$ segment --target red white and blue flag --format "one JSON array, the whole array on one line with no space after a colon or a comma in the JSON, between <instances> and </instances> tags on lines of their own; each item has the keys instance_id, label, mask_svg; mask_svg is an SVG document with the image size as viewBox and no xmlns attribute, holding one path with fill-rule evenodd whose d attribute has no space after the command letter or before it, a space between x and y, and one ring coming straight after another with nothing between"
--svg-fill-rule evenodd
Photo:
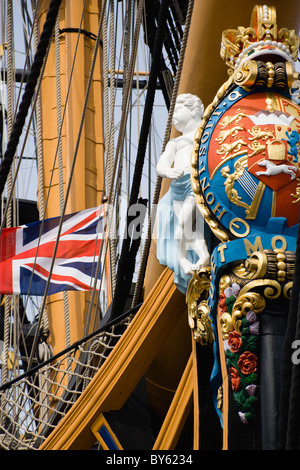
<instances>
[{"instance_id":1,"label":"red white and blue flag","mask_svg":"<svg viewBox=\"0 0 300 470\"><path fill-rule=\"evenodd\" d=\"M94 286L94 279L101 243L103 239L103 208L102 206L64 216L61 232L57 248L53 269L51 270L52 260L60 225L60 217L51 218L18 227L3 229L0 239L0 294L17 294L44 295L48 278L51 273L47 294L51 294L66 290L88 290ZM100 268L95 288L99 289L100 283L101 270Z\"/></svg>"}]
</instances>

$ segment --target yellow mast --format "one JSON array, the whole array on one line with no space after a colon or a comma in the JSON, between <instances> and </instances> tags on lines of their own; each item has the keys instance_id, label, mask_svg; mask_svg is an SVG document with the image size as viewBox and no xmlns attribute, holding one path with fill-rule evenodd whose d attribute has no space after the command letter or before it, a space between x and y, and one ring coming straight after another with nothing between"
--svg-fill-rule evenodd
<instances>
[{"instance_id":1,"label":"yellow mast","mask_svg":"<svg viewBox=\"0 0 300 470\"><path fill-rule=\"evenodd\" d=\"M83 1L63 0L59 11L59 39L61 106L61 116L64 117L62 132L63 187L66 191L81 118L95 42L94 38L97 33L99 23L101 0L87 0L83 14ZM99 205L102 201L104 182L104 145L102 115L102 90L101 59L102 49L99 48L84 124L82 131L70 193L65 212L70 213ZM42 192L39 196L39 202L43 201L46 218L60 216L59 173L57 153L58 137L57 121L58 117L57 101L55 38L53 38L41 86L43 155ZM66 348L63 293L49 296L47 306L50 334L50 341L54 354ZM71 344L83 336L87 301L87 293L68 292L68 301L70 336ZM39 21L40 27L44 24L50 1L40 0ZM84 33L78 34L79 28L93 34L90 36Z\"/></svg>"}]
</instances>

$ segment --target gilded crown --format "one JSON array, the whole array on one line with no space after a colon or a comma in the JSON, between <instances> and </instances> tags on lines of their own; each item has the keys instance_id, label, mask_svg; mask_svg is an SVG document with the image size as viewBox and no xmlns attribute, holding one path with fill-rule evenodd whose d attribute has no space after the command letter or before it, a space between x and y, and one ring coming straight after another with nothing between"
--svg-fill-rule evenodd
<instances>
[{"instance_id":1,"label":"gilded crown","mask_svg":"<svg viewBox=\"0 0 300 470\"><path fill-rule=\"evenodd\" d=\"M272 6L262 6L258 5L253 8L250 27L245 28L240 26L235 30L233 29L225 30L222 35L221 50L220 52L221 56L232 71L244 62L251 59L264 60L268 61L272 60L272 56L277 56L277 61L287 62L296 62L298 55L300 40L295 31L284 28L278 29L276 21L276 8Z\"/></svg>"}]
</instances>

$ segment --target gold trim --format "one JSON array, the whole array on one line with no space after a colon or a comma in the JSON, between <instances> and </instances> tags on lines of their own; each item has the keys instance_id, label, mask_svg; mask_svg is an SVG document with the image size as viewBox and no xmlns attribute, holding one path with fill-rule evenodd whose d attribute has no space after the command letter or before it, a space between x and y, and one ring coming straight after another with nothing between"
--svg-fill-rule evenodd
<instances>
[{"instance_id":1,"label":"gold trim","mask_svg":"<svg viewBox=\"0 0 300 470\"><path fill-rule=\"evenodd\" d=\"M291 295L292 288L293 286L293 282L291 281L286 284L285 285L283 289L283 294L285 298L290 299Z\"/></svg>"},{"instance_id":2,"label":"gold trim","mask_svg":"<svg viewBox=\"0 0 300 470\"><path fill-rule=\"evenodd\" d=\"M246 217L246 219L255 220L257 215L258 210L264 193L265 188L265 184L261 181L259 181L257 189L255 193L255 195L250 206L250 208Z\"/></svg>"},{"instance_id":3,"label":"gold trim","mask_svg":"<svg viewBox=\"0 0 300 470\"><path fill-rule=\"evenodd\" d=\"M193 401L192 401L194 381L193 380L193 354L192 352L187 364L169 409L153 447L153 450L175 450L181 432L188 416L191 410Z\"/></svg>"},{"instance_id":4,"label":"gold trim","mask_svg":"<svg viewBox=\"0 0 300 470\"><path fill-rule=\"evenodd\" d=\"M211 285L210 276L210 267L206 267L201 269L199 273L200 274L194 273L188 285L186 296L186 300L188 307L188 319L189 325L192 331L194 340L203 346L210 344L214 341L214 336L213 332L212 321L209 315L210 311L207 300L209 291Z\"/></svg>"},{"instance_id":5,"label":"gold trim","mask_svg":"<svg viewBox=\"0 0 300 470\"><path fill-rule=\"evenodd\" d=\"M174 275L167 267L158 279L131 323L97 373L78 399L38 450L87 450L91 448L94 442L94 435L91 429L97 415L102 412L120 409L124 404L141 378L145 373L170 334L173 327L180 319L185 309L185 298L178 290L174 284Z\"/></svg>"},{"instance_id":6,"label":"gold trim","mask_svg":"<svg viewBox=\"0 0 300 470\"><path fill-rule=\"evenodd\" d=\"M236 29L230 29L223 31L220 54L231 72L242 60L247 60L248 55L261 50L261 42L268 42L280 52L285 51L286 59L291 62L297 60L299 44L299 39L294 30L290 30L286 28L278 29L276 17L276 9L274 6L256 5L252 12L250 26L245 28L240 26ZM269 83L272 84L272 79Z\"/></svg>"},{"instance_id":7,"label":"gold trim","mask_svg":"<svg viewBox=\"0 0 300 470\"><path fill-rule=\"evenodd\" d=\"M254 251L249 258L244 263L240 263L232 267L232 273L241 279L250 280L258 279L271 280L275 280L280 283L284 283L293 279L295 259L295 252L285 251L285 247L281 249L274 248L274 250ZM259 250L259 243L255 248ZM249 249L251 248L251 244L249 244Z\"/></svg>"},{"instance_id":8,"label":"gold trim","mask_svg":"<svg viewBox=\"0 0 300 470\"><path fill-rule=\"evenodd\" d=\"M272 206L271 213L271 217L275 217L276 209L277 196L277 192L275 191L273 191L272 200Z\"/></svg>"},{"instance_id":9,"label":"gold trim","mask_svg":"<svg viewBox=\"0 0 300 470\"><path fill-rule=\"evenodd\" d=\"M220 88L217 92L214 99L210 105L206 108L200 125L196 132L193 149L191 157L191 184L196 200L200 212L210 227L210 228L220 241L225 242L230 240L228 235L213 218L208 208L205 204L205 202L201 192L199 179L198 160L198 154L202 133L214 109L230 87L234 82L234 78L232 75Z\"/></svg>"},{"instance_id":10,"label":"gold trim","mask_svg":"<svg viewBox=\"0 0 300 470\"><path fill-rule=\"evenodd\" d=\"M106 427L114 441L119 450L123 450L123 448L120 443L115 434L112 430L110 426L105 418L102 413L101 413L97 419L96 419L91 428L93 433L98 441L99 441L104 450L110 450L105 441L100 434L99 431L102 425Z\"/></svg>"},{"instance_id":11,"label":"gold trim","mask_svg":"<svg viewBox=\"0 0 300 470\"><path fill-rule=\"evenodd\" d=\"M233 329L241 333L241 321L244 316L251 310L256 314L260 313L265 309L266 303L265 299L260 294L253 292L248 291L252 286L256 287L258 281L254 281L247 284L248 289L242 288L235 302L233 307L232 314L226 313L228 312L223 312L220 318L220 325L223 339L225 340L228 339L229 334Z\"/></svg>"},{"instance_id":12,"label":"gold trim","mask_svg":"<svg viewBox=\"0 0 300 470\"><path fill-rule=\"evenodd\" d=\"M200 423L199 416L200 418L199 401L199 396L198 375L197 352L196 343L191 335L192 341L192 354L193 362L192 366L193 380L193 415L194 419L193 428L193 450L199 450L199 445L200 433L199 435L200 427Z\"/></svg>"},{"instance_id":13,"label":"gold trim","mask_svg":"<svg viewBox=\"0 0 300 470\"><path fill-rule=\"evenodd\" d=\"M229 380L226 361L224 348L222 336L222 328L221 328L219 308L218 309L217 324L218 338L220 357L220 361L222 377L222 406L219 402L219 404L222 408L223 428L223 445L222 450L228 450L228 421L229 399L228 397L229 393Z\"/></svg>"},{"instance_id":14,"label":"gold trim","mask_svg":"<svg viewBox=\"0 0 300 470\"><path fill-rule=\"evenodd\" d=\"M252 253L250 257L245 262L245 266L244 264L242 270L240 265L233 268L233 272L239 277L250 280L260 278L264 278L267 272L267 262L268 264L267 256L265 252L256 251Z\"/></svg>"}]
</instances>

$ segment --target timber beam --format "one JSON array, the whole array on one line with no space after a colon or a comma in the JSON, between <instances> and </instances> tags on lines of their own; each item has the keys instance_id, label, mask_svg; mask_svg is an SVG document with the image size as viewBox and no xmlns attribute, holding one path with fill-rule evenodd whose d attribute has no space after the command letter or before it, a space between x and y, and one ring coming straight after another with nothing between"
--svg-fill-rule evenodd
<instances>
[{"instance_id":1,"label":"timber beam","mask_svg":"<svg viewBox=\"0 0 300 470\"><path fill-rule=\"evenodd\" d=\"M153 361L174 327L182 315L187 315L185 297L178 291L173 281L174 277L173 272L166 268L157 281L129 326L93 379L76 402L41 446L38 450L90 450L95 441L95 436L92 430L94 424L101 413L120 409L133 391Z\"/></svg>"}]
</instances>

